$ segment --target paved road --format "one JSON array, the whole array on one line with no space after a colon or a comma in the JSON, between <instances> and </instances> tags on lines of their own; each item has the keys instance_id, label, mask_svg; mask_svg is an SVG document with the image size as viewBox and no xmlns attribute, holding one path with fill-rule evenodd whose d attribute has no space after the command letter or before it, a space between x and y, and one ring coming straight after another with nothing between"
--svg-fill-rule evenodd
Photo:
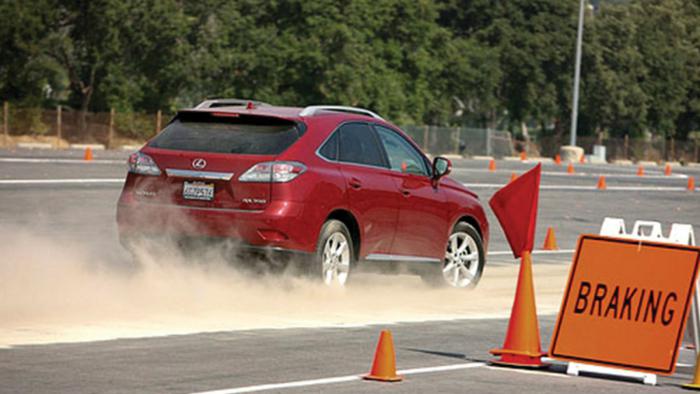
<instances>
[{"instance_id":1,"label":"paved road","mask_svg":"<svg viewBox=\"0 0 700 394\"><path fill-rule=\"evenodd\" d=\"M19 346L0 350L0 392L189 392L352 375L368 370L380 326L359 326L355 327L236 331L139 339L128 339L83 343ZM33 237L53 241L45 249L47 268L54 256L68 253L60 246L81 245L81 258L117 267L129 267L129 258L116 241L114 211L125 170L126 152L95 152L96 161L81 163L81 151L0 151L0 237L28 232ZM700 168L676 168L672 177L664 177L660 168L647 168L646 177L636 177L636 166L576 165L577 175L566 175L563 167L545 163L543 173L537 233L537 245L541 245L547 227L554 226L561 249L572 249L579 233L597 232L604 216L619 216L630 222L636 219L660 220L666 227L672 222L700 223L699 194L683 191L689 175L700 181ZM553 367L551 374L529 374L519 371L496 369L477 364L470 368L407 375L406 381L392 386L353 380L329 385L300 387L291 391L371 392L375 391L416 392L504 391L571 392L607 391L630 392L660 389L599 379L578 379L563 377L560 366ZM482 362L488 359L488 350L501 344L507 322L502 319L468 319L462 320L403 323L391 326L396 340L399 369ZM455 160L453 178L472 186L485 203L499 185L508 181L512 172L521 173L534 164L499 161L497 172L489 172L485 161ZM677 390L676 385L690 380L690 366L681 366L676 376L662 379L661 389ZM492 215L493 232L490 251L507 252L507 244ZM535 264L568 264L571 254L535 256ZM598 191L584 187L594 186L599 175L606 175L609 188L633 186L638 189ZM554 316L541 316L543 344L547 344ZM510 265L514 263L507 255L490 256L490 265ZM679 363L693 365L691 352L683 351ZM18 183L22 180L43 180L51 183ZM87 180L81 184L64 182L78 179ZM261 318L274 311L259 311ZM4 251L12 251L13 245L4 245ZM28 275L19 269L16 275Z\"/></svg>"},{"instance_id":2,"label":"paved road","mask_svg":"<svg viewBox=\"0 0 700 394\"><path fill-rule=\"evenodd\" d=\"M362 327L240 331L145 339L118 340L102 342L19 347L0 351L0 392L17 393L68 392L183 393L255 386L364 374L369 370L379 330L386 327ZM404 382L391 384L353 380L349 382L286 389L285 392L339 392L346 393L369 392L499 392L580 393L601 392L626 393L679 391L677 386L691 380L691 367L679 367L677 374L670 378L662 378L658 387L645 387L640 384L585 377L576 378L565 375L561 364L556 364L544 373L488 367L480 364L490 359L489 349L500 344L508 322L503 320L460 320L436 323L399 324L389 327L394 335L398 370L478 363L474 368L406 375ZM543 343L548 343L553 317L542 317ZM679 362L692 363L692 352L682 350Z\"/></svg>"}]
</instances>

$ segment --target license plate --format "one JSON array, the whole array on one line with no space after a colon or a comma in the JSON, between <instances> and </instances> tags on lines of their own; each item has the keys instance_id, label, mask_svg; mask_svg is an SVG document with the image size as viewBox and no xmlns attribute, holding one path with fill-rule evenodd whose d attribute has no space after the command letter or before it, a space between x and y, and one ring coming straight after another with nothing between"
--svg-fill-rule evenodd
<instances>
[{"instance_id":1,"label":"license plate","mask_svg":"<svg viewBox=\"0 0 700 394\"><path fill-rule=\"evenodd\" d=\"M213 200L214 196L214 183L196 182L191 182L185 181L183 187L183 199L209 201Z\"/></svg>"}]
</instances>

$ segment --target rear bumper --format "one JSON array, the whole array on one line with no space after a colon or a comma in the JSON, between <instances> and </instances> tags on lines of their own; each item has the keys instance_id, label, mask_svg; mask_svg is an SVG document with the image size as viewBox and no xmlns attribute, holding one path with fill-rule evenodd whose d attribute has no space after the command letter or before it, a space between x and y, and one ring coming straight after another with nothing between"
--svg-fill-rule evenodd
<instances>
[{"instance_id":1,"label":"rear bumper","mask_svg":"<svg viewBox=\"0 0 700 394\"><path fill-rule=\"evenodd\" d=\"M138 202L133 200L129 202L120 201L117 207L117 222L121 240L156 236L228 238L251 246L305 252L314 252L316 245L316 238L312 227L304 219L305 207L303 203L284 201L273 201L263 210L252 211L248 210L205 208Z\"/></svg>"}]
</instances>

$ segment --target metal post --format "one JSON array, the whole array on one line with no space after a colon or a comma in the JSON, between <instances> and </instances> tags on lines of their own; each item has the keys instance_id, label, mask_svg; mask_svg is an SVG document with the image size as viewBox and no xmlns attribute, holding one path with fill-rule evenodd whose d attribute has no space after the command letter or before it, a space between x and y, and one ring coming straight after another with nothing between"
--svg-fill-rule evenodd
<instances>
[{"instance_id":1,"label":"metal post","mask_svg":"<svg viewBox=\"0 0 700 394\"><path fill-rule=\"evenodd\" d=\"M56 125L56 147L59 148L61 144L62 134L62 106L58 104L57 108Z\"/></svg>"},{"instance_id":2,"label":"metal post","mask_svg":"<svg viewBox=\"0 0 700 394\"><path fill-rule=\"evenodd\" d=\"M161 110L158 110L156 116L156 129L155 134L157 134L160 132L161 128L162 114Z\"/></svg>"},{"instance_id":3,"label":"metal post","mask_svg":"<svg viewBox=\"0 0 700 394\"><path fill-rule=\"evenodd\" d=\"M423 135L423 150L426 152L430 151L429 150L429 126L427 125L424 126Z\"/></svg>"},{"instance_id":4,"label":"metal post","mask_svg":"<svg viewBox=\"0 0 700 394\"><path fill-rule=\"evenodd\" d=\"M670 159L671 161L675 161L676 157L675 150L675 140L673 136L671 137L670 146L670 151L671 151L670 155Z\"/></svg>"},{"instance_id":5,"label":"metal post","mask_svg":"<svg viewBox=\"0 0 700 394\"><path fill-rule=\"evenodd\" d=\"M492 140L491 142L492 134L492 130L489 128L487 128L486 131L486 154L487 156L491 156L492 154Z\"/></svg>"},{"instance_id":6,"label":"metal post","mask_svg":"<svg viewBox=\"0 0 700 394\"><path fill-rule=\"evenodd\" d=\"M115 109L111 107L110 112L109 120L108 139L107 148L110 149L112 148L114 133L114 125Z\"/></svg>"},{"instance_id":7,"label":"metal post","mask_svg":"<svg viewBox=\"0 0 700 394\"><path fill-rule=\"evenodd\" d=\"M460 154L460 128L456 126L454 135L455 137L455 154L458 155Z\"/></svg>"},{"instance_id":8,"label":"metal post","mask_svg":"<svg viewBox=\"0 0 700 394\"><path fill-rule=\"evenodd\" d=\"M579 14L577 38L576 49L575 71L574 76L573 98L572 111L570 145L576 147L577 125L578 108L579 98L580 70L581 61L582 43L583 27L585 4L586 0L580 0Z\"/></svg>"},{"instance_id":9,"label":"metal post","mask_svg":"<svg viewBox=\"0 0 700 394\"><path fill-rule=\"evenodd\" d=\"M624 139L624 158L625 160L629 160L629 135L627 134L625 134Z\"/></svg>"},{"instance_id":10,"label":"metal post","mask_svg":"<svg viewBox=\"0 0 700 394\"><path fill-rule=\"evenodd\" d=\"M3 140L4 144L2 145L7 146L9 143L9 129L8 125L9 121L9 104L6 100L3 105Z\"/></svg>"},{"instance_id":11,"label":"metal post","mask_svg":"<svg viewBox=\"0 0 700 394\"><path fill-rule=\"evenodd\" d=\"M700 351L700 338L699 334L700 328L700 314L698 310L698 306L700 301L700 296L698 293L700 290L696 284L693 295L693 300L691 304L691 323L696 357Z\"/></svg>"}]
</instances>

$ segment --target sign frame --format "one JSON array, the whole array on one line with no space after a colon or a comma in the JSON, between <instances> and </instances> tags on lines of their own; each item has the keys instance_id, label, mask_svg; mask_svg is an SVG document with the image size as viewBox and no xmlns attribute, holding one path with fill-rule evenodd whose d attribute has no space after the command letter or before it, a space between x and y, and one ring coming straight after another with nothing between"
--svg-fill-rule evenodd
<instances>
[{"instance_id":1,"label":"sign frame","mask_svg":"<svg viewBox=\"0 0 700 394\"><path fill-rule=\"evenodd\" d=\"M700 248L694 246L627 238L621 238L591 234L581 234L578 239L576 252L570 270L565 291L555 325L549 350L549 357L567 361L579 362L594 365L632 370L647 373L655 373L669 375L674 373L680 345L682 341L692 300L695 290L698 273L700 269ZM588 240L599 240L638 246L645 245L669 249L692 251L696 253L692 276L683 305L685 306L683 310L678 331L675 336L674 348L667 368L658 368L635 364L631 364L610 361L593 359L582 356L564 354L556 349L561 331L561 327L565 317L565 313L572 289L573 282L580 259L583 243Z\"/></svg>"}]
</instances>

